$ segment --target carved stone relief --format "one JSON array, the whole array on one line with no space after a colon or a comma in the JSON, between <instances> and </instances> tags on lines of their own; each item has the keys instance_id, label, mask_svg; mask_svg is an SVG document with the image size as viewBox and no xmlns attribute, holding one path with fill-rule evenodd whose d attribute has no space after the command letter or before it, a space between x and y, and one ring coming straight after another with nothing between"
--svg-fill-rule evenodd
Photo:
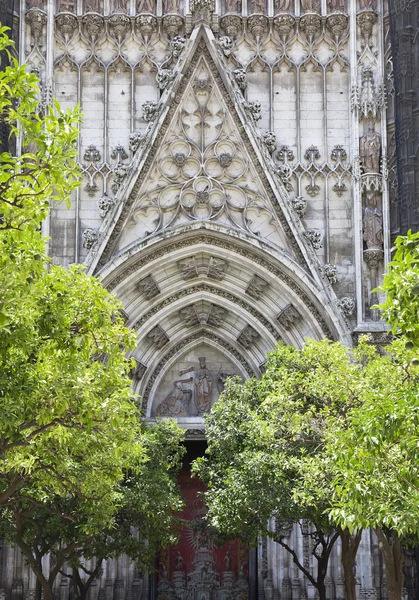
<instances>
[{"instance_id":1,"label":"carved stone relief","mask_svg":"<svg viewBox=\"0 0 419 600\"><path fill-rule=\"evenodd\" d=\"M366 195L366 199L367 205L364 209L363 216L363 238L368 249L373 250L382 250L384 240L383 223L383 215L381 210L377 206L377 200L374 192L368 192Z\"/></svg>"},{"instance_id":2,"label":"carved stone relief","mask_svg":"<svg viewBox=\"0 0 419 600\"><path fill-rule=\"evenodd\" d=\"M242 331L238 337L237 340L244 348L249 349L260 339L260 334L256 331L248 324Z\"/></svg>"},{"instance_id":3,"label":"carved stone relief","mask_svg":"<svg viewBox=\"0 0 419 600\"><path fill-rule=\"evenodd\" d=\"M169 339L167 335L160 325L156 325L147 335L147 339L151 341L153 345L159 349L168 343Z\"/></svg>"},{"instance_id":4,"label":"carved stone relief","mask_svg":"<svg viewBox=\"0 0 419 600\"><path fill-rule=\"evenodd\" d=\"M301 320L301 315L297 310L292 304L288 304L280 313L277 318L278 322L287 330L291 329L300 318Z\"/></svg>"},{"instance_id":5,"label":"carved stone relief","mask_svg":"<svg viewBox=\"0 0 419 600\"><path fill-rule=\"evenodd\" d=\"M148 301L153 299L160 294L160 290L155 280L151 274L150 274L138 282L136 287L140 294Z\"/></svg>"},{"instance_id":6,"label":"carved stone relief","mask_svg":"<svg viewBox=\"0 0 419 600\"><path fill-rule=\"evenodd\" d=\"M361 161L364 173L379 173L380 167L381 137L375 130L373 125L369 125L368 132L363 135L360 140L360 153Z\"/></svg>"},{"instance_id":7,"label":"carved stone relief","mask_svg":"<svg viewBox=\"0 0 419 600\"><path fill-rule=\"evenodd\" d=\"M261 296L265 293L267 288L269 287L269 283L262 278L256 275L254 275L250 281L246 289L246 293L256 300L260 300Z\"/></svg>"}]
</instances>

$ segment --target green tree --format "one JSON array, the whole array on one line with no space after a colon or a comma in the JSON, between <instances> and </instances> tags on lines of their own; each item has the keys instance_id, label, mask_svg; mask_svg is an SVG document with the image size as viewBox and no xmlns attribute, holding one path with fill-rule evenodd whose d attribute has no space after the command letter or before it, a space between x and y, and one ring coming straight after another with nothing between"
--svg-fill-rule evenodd
<instances>
[{"instance_id":1,"label":"green tree","mask_svg":"<svg viewBox=\"0 0 419 600\"><path fill-rule=\"evenodd\" d=\"M344 346L326 341L320 342L309 340L301 351L281 345L268 355L267 368L260 381L250 380L243 384L238 381L230 381L222 398L213 408L206 420L208 447L205 457L195 463L195 470L208 486L206 501L209 507L208 518L212 526L226 535L241 537L255 545L259 535L267 535L286 549L292 556L295 563L317 590L321 599L325 598L325 579L331 551L339 535L342 541L344 573L347 597L355 600L354 562L361 535L361 528L351 534L346 527L337 527L328 515L331 505L333 491L330 485L332 462L326 451L325 435L331 420L344 423L348 412L359 400L361 387L358 376L359 370ZM312 553L317 564L317 574L313 575L304 565L296 550L288 545L287 532L291 524L306 519L311 522Z\"/></svg>"},{"instance_id":2,"label":"green tree","mask_svg":"<svg viewBox=\"0 0 419 600\"><path fill-rule=\"evenodd\" d=\"M406 236L400 236L395 240L394 256L392 261L388 263L383 285L378 289L386 294L385 302L377 306L382 310L382 317L391 325L393 333L401 332L407 337L408 348L419 347L419 232L413 234L410 230Z\"/></svg>"}]
</instances>

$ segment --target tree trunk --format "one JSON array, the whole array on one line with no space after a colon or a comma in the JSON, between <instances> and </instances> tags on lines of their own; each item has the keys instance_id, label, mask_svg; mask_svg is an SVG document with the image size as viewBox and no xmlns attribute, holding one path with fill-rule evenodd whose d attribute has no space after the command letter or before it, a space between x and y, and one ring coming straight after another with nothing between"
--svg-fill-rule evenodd
<instances>
[{"instance_id":1,"label":"tree trunk","mask_svg":"<svg viewBox=\"0 0 419 600\"><path fill-rule=\"evenodd\" d=\"M35 600L41 600L42 594L42 587L40 582L37 578L36 580L35 587Z\"/></svg>"},{"instance_id":2,"label":"tree trunk","mask_svg":"<svg viewBox=\"0 0 419 600\"><path fill-rule=\"evenodd\" d=\"M385 567L388 596L389 600L402 600L404 579L403 568L403 555L401 545L401 539L396 532L392 531L388 536L381 527L377 527L375 530L383 556Z\"/></svg>"},{"instance_id":3,"label":"tree trunk","mask_svg":"<svg viewBox=\"0 0 419 600\"><path fill-rule=\"evenodd\" d=\"M53 600L53 585L48 582L42 584L43 592L43 600Z\"/></svg>"},{"instance_id":4,"label":"tree trunk","mask_svg":"<svg viewBox=\"0 0 419 600\"><path fill-rule=\"evenodd\" d=\"M362 535L362 530L353 535L349 533L348 529L339 529L339 533L341 541L342 550L341 561L344 574L345 594L346 600L356 600L356 579L354 573L354 568L356 556Z\"/></svg>"}]
</instances>

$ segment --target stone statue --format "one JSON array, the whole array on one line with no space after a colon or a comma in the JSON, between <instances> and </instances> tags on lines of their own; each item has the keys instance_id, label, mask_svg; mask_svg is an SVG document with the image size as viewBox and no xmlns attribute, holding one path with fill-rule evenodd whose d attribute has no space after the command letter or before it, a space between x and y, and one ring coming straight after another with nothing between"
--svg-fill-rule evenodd
<instances>
[{"instance_id":1,"label":"stone statue","mask_svg":"<svg viewBox=\"0 0 419 600\"><path fill-rule=\"evenodd\" d=\"M381 210L376 205L376 200L374 192L367 192L367 205L364 211L363 238L366 243L368 249L381 249L384 241L383 230L383 215Z\"/></svg>"},{"instance_id":2,"label":"stone statue","mask_svg":"<svg viewBox=\"0 0 419 600\"><path fill-rule=\"evenodd\" d=\"M359 0L359 4L360 10L373 10L375 7L375 0Z\"/></svg>"},{"instance_id":3,"label":"stone statue","mask_svg":"<svg viewBox=\"0 0 419 600\"><path fill-rule=\"evenodd\" d=\"M250 13L263 13L263 15L266 11L266 4L265 0L251 0L250 5Z\"/></svg>"},{"instance_id":4,"label":"stone statue","mask_svg":"<svg viewBox=\"0 0 419 600\"><path fill-rule=\"evenodd\" d=\"M176 571L182 571L184 567L184 561L178 549L177 554L175 561L175 567Z\"/></svg>"},{"instance_id":5,"label":"stone statue","mask_svg":"<svg viewBox=\"0 0 419 600\"><path fill-rule=\"evenodd\" d=\"M379 134L374 129L373 125L369 127L368 132L363 135L360 140L360 155L364 173L379 173L379 164L381 144L381 139Z\"/></svg>"},{"instance_id":6,"label":"stone statue","mask_svg":"<svg viewBox=\"0 0 419 600\"><path fill-rule=\"evenodd\" d=\"M241 0L225 0L225 12L228 13L240 13L241 11L241 7L242 3Z\"/></svg>"},{"instance_id":7,"label":"stone statue","mask_svg":"<svg viewBox=\"0 0 419 600\"><path fill-rule=\"evenodd\" d=\"M85 0L85 12L100 12L99 5L99 0Z\"/></svg>"},{"instance_id":8,"label":"stone statue","mask_svg":"<svg viewBox=\"0 0 419 600\"><path fill-rule=\"evenodd\" d=\"M114 0L114 11L120 11L125 12L127 9L127 0Z\"/></svg>"},{"instance_id":9,"label":"stone statue","mask_svg":"<svg viewBox=\"0 0 419 600\"><path fill-rule=\"evenodd\" d=\"M301 0L301 6L304 11L317 11L319 7L318 4L318 0Z\"/></svg>"},{"instance_id":10,"label":"stone statue","mask_svg":"<svg viewBox=\"0 0 419 600\"><path fill-rule=\"evenodd\" d=\"M232 560L230 555L228 551L227 551L224 557L224 563L226 572L227 571L231 571L232 565Z\"/></svg>"},{"instance_id":11,"label":"stone statue","mask_svg":"<svg viewBox=\"0 0 419 600\"><path fill-rule=\"evenodd\" d=\"M328 0L328 3L327 3L329 11L342 11L342 12L346 10L346 0Z\"/></svg>"},{"instance_id":12,"label":"stone statue","mask_svg":"<svg viewBox=\"0 0 419 600\"><path fill-rule=\"evenodd\" d=\"M199 364L198 370L193 367L180 372L180 375L194 371L195 372L194 383L194 401L197 409L200 416L209 411L211 407L211 399L213 379L212 375L206 366L206 358L203 357L198 358Z\"/></svg>"},{"instance_id":13,"label":"stone statue","mask_svg":"<svg viewBox=\"0 0 419 600\"><path fill-rule=\"evenodd\" d=\"M179 4L178 0L163 0L163 3L164 13L177 12L179 12Z\"/></svg>"},{"instance_id":14,"label":"stone statue","mask_svg":"<svg viewBox=\"0 0 419 600\"><path fill-rule=\"evenodd\" d=\"M289 11L291 2L290 0L275 0L275 12L280 12Z\"/></svg>"},{"instance_id":15,"label":"stone statue","mask_svg":"<svg viewBox=\"0 0 419 600\"><path fill-rule=\"evenodd\" d=\"M169 394L157 408L156 413L157 416L168 416L173 417L184 416L188 416L189 412L189 404L192 394L192 390L184 390L183 383L191 382L192 378L185 380L175 381L173 390Z\"/></svg>"},{"instance_id":16,"label":"stone statue","mask_svg":"<svg viewBox=\"0 0 419 600\"><path fill-rule=\"evenodd\" d=\"M154 13L155 11L155 1L153 0L139 0L137 4L137 12L140 13L146 12L149 13Z\"/></svg>"}]
</instances>

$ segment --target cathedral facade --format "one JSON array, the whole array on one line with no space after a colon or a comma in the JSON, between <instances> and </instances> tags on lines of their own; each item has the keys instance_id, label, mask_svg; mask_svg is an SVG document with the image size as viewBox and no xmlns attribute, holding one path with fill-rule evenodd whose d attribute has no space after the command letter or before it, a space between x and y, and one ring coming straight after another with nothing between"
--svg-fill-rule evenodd
<instances>
[{"instance_id":1,"label":"cathedral facade","mask_svg":"<svg viewBox=\"0 0 419 600\"><path fill-rule=\"evenodd\" d=\"M123 301L127 324L139 334L133 384L146 418L173 417L184 430L191 449L205 442L204 415L216 401L228 376L260 377L267 353L279 341L301 347L307 337L339 340L350 347L361 333L369 333L376 344L386 339L386 327L373 307L380 299L375 291L390 257L391 235L404 227L398 202L395 98L388 8L384 0L20 0L20 20L15 20L19 57L41 80L40 103L45 108L55 96L64 108L80 103L83 115L78 148L83 180L69 207L55 205L43 230L50 239L50 253L55 264L82 263ZM141 576L127 560L108 561L91 591L91 600L197 599L208 600L235 598L300 600L315 598L315 590L301 576L287 553L264 539L255 553L234 544L219 554L208 541L185 537L180 546L157 560L157 575ZM357 555L358 598L385 598L385 578L376 539L367 531ZM33 598L35 582L16 549L1 548L0 596L17 600ZM314 568L307 522L288 534L307 568ZM328 599L345 597L338 546L333 554L328 575ZM190 496L188 519L194 520L202 513L185 475L184 488ZM58 600L71 598L69 578L62 577L56 590Z\"/></svg>"}]
</instances>

